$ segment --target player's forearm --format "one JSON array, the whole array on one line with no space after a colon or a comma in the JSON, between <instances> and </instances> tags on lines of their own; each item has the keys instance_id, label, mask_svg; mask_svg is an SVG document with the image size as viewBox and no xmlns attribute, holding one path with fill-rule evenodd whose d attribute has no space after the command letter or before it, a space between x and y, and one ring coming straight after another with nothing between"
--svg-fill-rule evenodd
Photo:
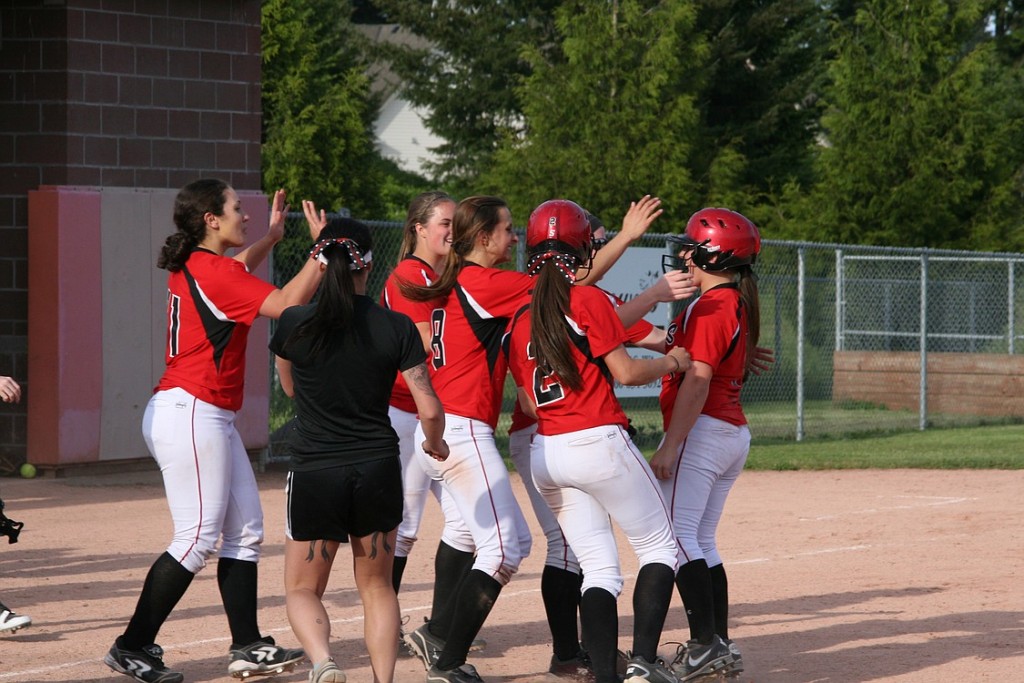
<instances>
[{"instance_id":1,"label":"player's forearm","mask_svg":"<svg viewBox=\"0 0 1024 683\"><path fill-rule=\"evenodd\" d=\"M292 373L291 374L292 363L285 359L275 355L275 364L280 385L284 393L290 398L294 398L294 385Z\"/></svg>"},{"instance_id":2,"label":"player's forearm","mask_svg":"<svg viewBox=\"0 0 1024 683\"><path fill-rule=\"evenodd\" d=\"M260 310L260 314L275 319L279 317L282 311L288 307L308 303L316 291L322 278L322 271L319 263L312 259L307 259L301 270L286 284L282 288L270 294Z\"/></svg>"},{"instance_id":3,"label":"player's forearm","mask_svg":"<svg viewBox=\"0 0 1024 683\"><path fill-rule=\"evenodd\" d=\"M614 237L599 251L595 255L589 270L577 269L577 284L589 285L596 284L618 260L633 241L621 232Z\"/></svg>"},{"instance_id":4,"label":"player's forearm","mask_svg":"<svg viewBox=\"0 0 1024 683\"><path fill-rule=\"evenodd\" d=\"M627 329L636 323L652 310L658 301L649 289L642 292L619 306L615 310L620 320Z\"/></svg>"},{"instance_id":5,"label":"player's forearm","mask_svg":"<svg viewBox=\"0 0 1024 683\"><path fill-rule=\"evenodd\" d=\"M700 414L708 394L708 384L701 382L693 381L687 382L685 378L677 394L669 424L664 437L664 445L676 452L685 440Z\"/></svg>"},{"instance_id":6,"label":"player's forearm","mask_svg":"<svg viewBox=\"0 0 1024 683\"><path fill-rule=\"evenodd\" d=\"M663 376L680 369L680 364L676 358L667 355L654 358L641 358L635 359L629 356L623 347L619 347L619 349L605 356L606 363L614 378L621 384L628 386L638 386L647 384Z\"/></svg>"},{"instance_id":7,"label":"player's forearm","mask_svg":"<svg viewBox=\"0 0 1024 683\"><path fill-rule=\"evenodd\" d=\"M269 255L277 243L276 239L269 235L266 235L233 257L245 264L247 268L250 272L256 269Z\"/></svg>"}]
</instances>

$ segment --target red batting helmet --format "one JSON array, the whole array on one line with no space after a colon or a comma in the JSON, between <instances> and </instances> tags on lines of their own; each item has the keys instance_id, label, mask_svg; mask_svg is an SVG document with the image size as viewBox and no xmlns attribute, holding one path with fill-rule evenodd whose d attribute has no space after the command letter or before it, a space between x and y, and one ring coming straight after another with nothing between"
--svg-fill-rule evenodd
<instances>
[{"instance_id":1,"label":"red batting helmet","mask_svg":"<svg viewBox=\"0 0 1024 683\"><path fill-rule=\"evenodd\" d=\"M526 236L527 246L531 254L546 251L555 251L576 256L591 242L591 230L586 211L574 202L562 199L548 200L540 205L530 214Z\"/></svg>"},{"instance_id":2,"label":"red batting helmet","mask_svg":"<svg viewBox=\"0 0 1024 683\"><path fill-rule=\"evenodd\" d=\"M705 208L692 215L688 221L683 235L672 235L669 239L693 250L690 259L694 265L706 271L719 271L746 265L753 265L760 250L760 233L754 223L741 214L724 208Z\"/></svg>"}]
</instances>

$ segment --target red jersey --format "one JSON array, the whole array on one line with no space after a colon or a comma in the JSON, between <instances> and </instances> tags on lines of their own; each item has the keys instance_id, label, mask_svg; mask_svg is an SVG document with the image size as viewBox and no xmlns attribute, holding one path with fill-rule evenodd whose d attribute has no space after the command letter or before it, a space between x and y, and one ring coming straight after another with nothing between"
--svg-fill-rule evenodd
<instances>
[{"instance_id":1,"label":"red jersey","mask_svg":"<svg viewBox=\"0 0 1024 683\"><path fill-rule=\"evenodd\" d=\"M527 300L533 284L532 279L523 273L484 267L468 262L461 270L444 306L432 312L431 362L435 371L430 379L446 413L483 421L494 428L499 417L507 362L501 350L501 340L513 315Z\"/></svg>"},{"instance_id":2,"label":"red jersey","mask_svg":"<svg viewBox=\"0 0 1024 683\"><path fill-rule=\"evenodd\" d=\"M182 388L199 399L225 409L236 411L242 406L246 343L249 330L263 303L276 287L250 274L243 262L202 249L197 249L191 253L182 269L169 275L168 286L166 369L156 389Z\"/></svg>"},{"instance_id":3,"label":"red jersey","mask_svg":"<svg viewBox=\"0 0 1024 683\"><path fill-rule=\"evenodd\" d=\"M735 425L743 425L747 423L740 401L740 395L746 363L747 318L743 313L738 286L724 283L701 294L668 328L666 347L683 347L688 350L693 361L700 361L710 366L713 373L708 394L701 413ZM660 398L664 429L668 428L673 407L683 375L675 373L663 377Z\"/></svg>"},{"instance_id":4,"label":"red jersey","mask_svg":"<svg viewBox=\"0 0 1024 683\"><path fill-rule=\"evenodd\" d=\"M627 341L634 344L638 343L647 337L653 329L655 325L642 318L626 329ZM537 421L525 413L517 400L514 405L509 432L510 434L533 425ZM590 286L604 292L615 308L623 304L623 300L615 295L604 290L594 285Z\"/></svg>"},{"instance_id":5,"label":"red jersey","mask_svg":"<svg viewBox=\"0 0 1024 683\"><path fill-rule=\"evenodd\" d=\"M381 295L381 303L384 307L406 315L415 323L430 322L431 312L437 305L436 301L419 302L410 300L402 296L398 283L399 279L417 285L431 285L438 275L429 264L415 256L409 255L398 263L388 278ZM409 413L417 413L416 405L402 374L398 373L392 392L390 402L391 406Z\"/></svg>"},{"instance_id":6,"label":"red jersey","mask_svg":"<svg viewBox=\"0 0 1024 683\"><path fill-rule=\"evenodd\" d=\"M529 346L531 325L528 310L517 316L510 332L508 353L510 368L517 385L527 390L537 407L539 435L557 435L609 424L628 425L628 420L614 392L614 382L601 357L630 339L605 291L589 286L573 286L570 291L570 317L566 320L571 352L581 376L583 387L577 392L560 383L556 375L542 376L538 370Z\"/></svg>"}]
</instances>

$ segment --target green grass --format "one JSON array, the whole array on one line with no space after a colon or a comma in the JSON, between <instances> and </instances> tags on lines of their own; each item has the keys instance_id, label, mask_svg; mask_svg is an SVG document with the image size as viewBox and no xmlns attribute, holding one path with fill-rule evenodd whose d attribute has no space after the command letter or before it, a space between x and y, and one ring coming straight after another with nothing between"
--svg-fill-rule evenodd
<instances>
[{"instance_id":1,"label":"green grass","mask_svg":"<svg viewBox=\"0 0 1024 683\"><path fill-rule=\"evenodd\" d=\"M801 441L753 444L748 458L747 470L795 470L800 469L821 470L865 468L887 469L898 468L942 469L1024 469L1024 425L991 425L971 427L942 428L836 439L813 439Z\"/></svg>"}]
</instances>

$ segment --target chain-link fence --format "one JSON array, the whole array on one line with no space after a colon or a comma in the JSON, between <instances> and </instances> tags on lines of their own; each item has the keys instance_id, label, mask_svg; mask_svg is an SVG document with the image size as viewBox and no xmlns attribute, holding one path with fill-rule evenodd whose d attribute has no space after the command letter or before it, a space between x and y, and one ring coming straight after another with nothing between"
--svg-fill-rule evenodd
<instances>
[{"instance_id":1,"label":"chain-link fence","mask_svg":"<svg viewBox=\"0 0 1024 683\"><path fill-rule=\"evenodd\" d=\"M1024 255L850 246L765 240L755 270L758 277L761 317L760 345L774 349L775 362L770 371L749 379L743 389L743 402L755 441L827 437L1016 420L1024 415L1024 364L1017 375L1023 329L1019 302L1024 294L1016 274L1024 262ZM369 284L369 295L377 299L399 252L401 223L364 220L374 230L374 269ZM308 232L301 214L289 216L288 238L275 249L272 267L274 282L281 286L301 267L309 246ZM621 399L637 433L635 440L644 451L654 450L661 436L661 418L656 396ZM271 411L271 430L278 429L291 417L291 402L281 393L275 377ZM503 446L515 393L508 382L503 413L498 425L499 445ZM636 245L668 251L664 234L648 234ZM523 267L525 245L520 231L519 256L509 267ZM687 302L679 302L670 313L675 316ZM660 261L650 265L660 271Z\"/></svg>"}]
</instances>

